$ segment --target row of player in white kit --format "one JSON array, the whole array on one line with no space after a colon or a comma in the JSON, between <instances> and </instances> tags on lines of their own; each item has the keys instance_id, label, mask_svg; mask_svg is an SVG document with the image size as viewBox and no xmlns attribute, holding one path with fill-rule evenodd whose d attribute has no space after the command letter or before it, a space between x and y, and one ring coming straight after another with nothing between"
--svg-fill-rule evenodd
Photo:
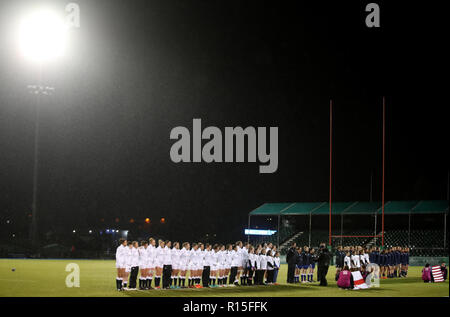
<instances>
[{"instance_id":1,"label":"row of player in white kit","mask_svg":"<svg viewBox=\"0 0 450 317\"><path fill-rule=\"evenodd\" d=\"M232 267L251 267L266 270L269 262L271 267L279 267L279 257L275 257L276 251L273 249L260 250L256 253L249 253L247 244L241 247L239 244L225 246L223 245L218 249L205 249L203 244L194 244L191 249L188 243L183 243L182 249L177 243L172 249L165 245L161 239L157 248L154 240L148 245L137 246L132 244L126 246L122 244L117 248L116 255L116 267L129 269L138 265L142 269L152 269L157 267L161 268L165 265L171 265L173 269L180 270L201 270L206 266L210 266L212 270L229 269Z\"/></svg>"}]
</instances>

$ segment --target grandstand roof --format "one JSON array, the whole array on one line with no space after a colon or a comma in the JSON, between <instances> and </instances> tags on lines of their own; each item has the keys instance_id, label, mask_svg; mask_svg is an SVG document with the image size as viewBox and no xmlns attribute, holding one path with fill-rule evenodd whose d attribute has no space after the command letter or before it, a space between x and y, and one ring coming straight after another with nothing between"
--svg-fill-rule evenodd
<instances>
[{"instance_id":1,"label":"grandstand roof","mask_svg":"<svg viewBox=\"0 0 450 317\"><path fill-rule=\"evenodd\" d=\"M296 202L294 203L266 203L250 212L250 216L261 215L307 215L311 214L316 215L325 215L329 213L329 202ZM387 201L385 204L385 214L442 214L447 213L449 208L447 200L424 200L416 201ZM348 215L369 214L381 213L381 202L372 202L355 201L351 202L332 202L332 214L337 215L344 214Z\"/></svg>"}]
</instances>

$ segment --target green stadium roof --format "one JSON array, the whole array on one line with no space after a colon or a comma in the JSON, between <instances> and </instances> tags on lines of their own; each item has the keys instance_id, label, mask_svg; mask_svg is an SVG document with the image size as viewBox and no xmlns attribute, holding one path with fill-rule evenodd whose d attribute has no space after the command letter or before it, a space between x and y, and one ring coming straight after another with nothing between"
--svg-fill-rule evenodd
<instances>
[{"instance_id":1,"label":"green stadium roof","mask_svg":"<svg viewBox=\"0 0 450 317\"><path fill-rule=\"evenodd\" d=\"M296 202L294 203L266 203L250 212L249 216L264 215L329 215L329 202ZM448 200L426 200L419 201L387 201L384 206L385 214L443 214L448 212ZM369 202L356 201L352 202L332 202L332 214L336 215L347 214L345 215L381 214L382 210L381 202Z\"/></svg>"}]
</instances>

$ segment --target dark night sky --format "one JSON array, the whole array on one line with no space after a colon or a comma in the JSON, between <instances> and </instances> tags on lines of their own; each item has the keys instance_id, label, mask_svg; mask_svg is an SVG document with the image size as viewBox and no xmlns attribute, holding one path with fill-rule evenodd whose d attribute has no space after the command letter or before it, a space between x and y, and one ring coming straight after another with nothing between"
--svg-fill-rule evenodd
<instances>
[{"instance_id":1,"label":"dark night sky","mask_svg":"<svg viewBox=\"0 0 450 317\"><path fill-rule=\"evenodd\" d=\"M378 1L381 8L381 29L370 29L365 26L365 5L372 1L334 1L330 3L313 1L166 1L78 0L81 10L81 28L71 32L71 53L61 62L45 69L44 82L56 86L56 93L41 106L41 122L39 181L39 223L42 229L102 226L99 218L110 224L116 216L121 219L120 227L129 227L125 220L166 217L171 238L192 239L213 231L223 240L240 238L249 211L266 202L305 201L324 201L328 199L329 99L334 99L334 200L368 200L370 173L374 173L374 199L381 198L381 99L384 94L387 100L386 199L446 199L448 162L447 116L445 100L440 99L444 83L439 77L444 40L436 5L418 6L406 1ZM18 57L7 36L15 7L28 1L0 1L0 215L22 221L31 206L33 137L34 133L33 97L26 92L26 85L33 81L33 73ZM203 126L279 126L279 168L275 174L258 174L258 164L192 163L175 164L170 159L170 130L177 126L191 127L193 118L201 118ZM52 1L63 9L66 1Z\"/></svg>"}]
</instances>

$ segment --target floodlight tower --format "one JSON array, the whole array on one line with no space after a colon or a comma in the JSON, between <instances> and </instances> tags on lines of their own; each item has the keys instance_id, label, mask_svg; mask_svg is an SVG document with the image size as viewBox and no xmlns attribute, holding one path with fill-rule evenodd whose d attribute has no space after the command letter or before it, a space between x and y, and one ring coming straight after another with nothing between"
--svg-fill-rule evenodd
<instances>
[{"instance_id":1,"label":"floodlight tower","mask_svg":"<svg viewBox=\"0 0 450 317\"><path fill-rule=\"evenodd\" d=\"M34 159L33 160L33 177L32 200L32 220L30 228L30 237L33 247L38 245L37 223L38 221L38 176L39 154L39 134L40 120L39 116L40 106L43 97L51 95L55 91L53 87L42 85L42 76L44 69L48 63L64 55L67 33L67 26L65 22L64 17L49 8L41 8L29 12L23 16L19 23L18 35L17 37L19 49L22 56L29 62L33 64L37 67L38 73L37 83L28 86L28 91L36 96L35 111Z\"/></svg>"}]
</instances>

